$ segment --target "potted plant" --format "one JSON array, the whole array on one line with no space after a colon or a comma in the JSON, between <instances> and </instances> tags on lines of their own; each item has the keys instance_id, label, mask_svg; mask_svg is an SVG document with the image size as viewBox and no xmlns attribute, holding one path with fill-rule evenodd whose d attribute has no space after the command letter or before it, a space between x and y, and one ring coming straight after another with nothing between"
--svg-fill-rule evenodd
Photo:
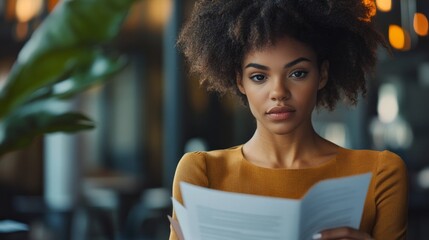
<instances>
[{"instance_id":1,"label":"potted plant","mask_svg":"<svg viewBox=\"0 0 429 240\"><path fill-rule=\"evenodd\" d=\"M100 83L123 68L126 63L126 57L114 51L110 44L117 35L130 7L137 0L65 0L60 2L37 29L21 50L12 68L5 85L0 91L0 157L6 153L22 148L30 144L35 137L48 133L57 132L75 132L94 128L94 123L90 118L79 112L72 112L67 109L61 109L58 105L91 86Z\"/></svg>"}]
</instances>

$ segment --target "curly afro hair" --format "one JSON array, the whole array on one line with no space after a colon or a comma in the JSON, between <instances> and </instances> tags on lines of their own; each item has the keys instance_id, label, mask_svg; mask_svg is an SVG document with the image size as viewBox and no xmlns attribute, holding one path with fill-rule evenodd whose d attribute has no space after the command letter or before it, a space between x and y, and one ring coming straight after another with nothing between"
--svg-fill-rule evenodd
<instances>
[{"instance_id":1,"label":"curly afro hair","mask_svg":"<svg viewBox=\"0 0 429 240\"><path fill-rule=\"evenodd\" d=\"M211 90L224 94L229 92L236 94L247 104L245 96L240 93L236 84L237 73L241 73L241 67L243 58L248 51L261 48L271 44L283 36L289 36L307 44L314 49L318 57L319 64L326 59L330 63L328 84L318 93L317 106L333 110L338 100L344 96L352 104L356 104L360 93L366 95L366 74L372 71L376 63L376 50L379 45L386 47L385 39L375 29L371 21L374 6L365 4L363 0L197 0L190 18L185 24L178 39L178 48L182 50L190 65L191 71L199 74L201 78L201 84Z\"/></svg>"}]
</instances>

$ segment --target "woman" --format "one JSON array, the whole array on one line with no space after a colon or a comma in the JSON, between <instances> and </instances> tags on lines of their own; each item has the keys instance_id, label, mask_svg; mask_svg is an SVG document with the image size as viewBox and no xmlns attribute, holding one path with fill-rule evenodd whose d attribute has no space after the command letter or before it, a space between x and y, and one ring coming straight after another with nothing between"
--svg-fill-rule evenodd
<instances>
[{"instance_id":1,"label":"woman","mask_svg":"<svg viewBox=\"0 0 429 240\"><path fill-rule=\"evenodd\" d=\"M340 98L356 104L359 94L366 95L365 76L374 67L376 60L376 49L378 45L385 46L383 39L375 30L371 22L372 8L358 0L326 1L312 0L201 0L196 3L191 17L182 30L178 43L188 60L193 71L200 74L202 84L209 89L222 93L234 92L249 108L256 120L256 129L254 134L245 144L228 149L205 152L186 153L178 164L173 185L173 196L182 202L179 185L181 181L219 190L269 196L300 199L316 183L324 179L348 176L362 173L371 172L372 176L359 229L344 227L328 229L314 235L314 239L405 239L407 223L407 179L405 166L401 158L390 151L353 150L340 147L318 135L313 128L310 115L315 107L325 107L332 111ZM169 239L177 239L173 230Z\"/></svg>"}]
</instances>

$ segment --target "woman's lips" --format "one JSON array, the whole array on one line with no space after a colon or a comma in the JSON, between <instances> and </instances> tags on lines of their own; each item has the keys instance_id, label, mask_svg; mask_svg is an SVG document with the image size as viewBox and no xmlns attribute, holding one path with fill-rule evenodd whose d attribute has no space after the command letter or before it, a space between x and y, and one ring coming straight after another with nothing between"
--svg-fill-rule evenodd
<instances>
[{"instance_id":1,"label":"woman's lips","mask_svg":"<svg viewBox=\"0 0 429 240\"><path fill-rule=\"evenodd\" d=\"M266 113L267 116L271 119L276 121L280 121L289 119L293 114L296 110L293 108L289 106L275 106L277 107L270 108Z\"/></svg>"}]
</instances>

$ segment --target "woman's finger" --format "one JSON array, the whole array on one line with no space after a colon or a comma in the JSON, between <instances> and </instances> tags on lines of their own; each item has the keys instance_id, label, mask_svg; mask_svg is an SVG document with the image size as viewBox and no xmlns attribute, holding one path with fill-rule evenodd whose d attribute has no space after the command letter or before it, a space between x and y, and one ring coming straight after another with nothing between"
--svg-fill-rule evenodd
<instances>
[{"instance_id":1,"label":"woman's finger","mask_svg":"<svg viewBox=\"0 0 429 240\"><path fill-rule=\"evenodd\" d=\"M342 228L338 228L325 230L320 233L313 235L313 239L330 240L348 239L353 240L372 240L372 239L367 233L348 227L340 227Z\"/></svg>"}]
</instances>

